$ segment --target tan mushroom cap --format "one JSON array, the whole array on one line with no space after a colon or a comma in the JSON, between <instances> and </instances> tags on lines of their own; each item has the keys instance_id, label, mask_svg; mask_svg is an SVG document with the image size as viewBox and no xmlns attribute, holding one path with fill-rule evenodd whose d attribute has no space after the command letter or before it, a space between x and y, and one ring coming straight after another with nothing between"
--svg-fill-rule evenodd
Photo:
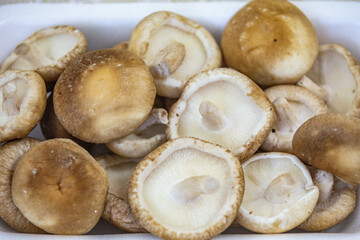
<instances>
[{"instance_id":1,"label":"tan mushroom cap","mask_svg":"<svg viewBox=\"0 0 360 240\"><path fill-rule=\"evenodd\" d=\"M100 163L107 173L109 181L109 190L107 196L105 209L103 213L102 218L117 227L125 231L138 233L141 232L146 232L146 230L141 226L132 213L130 207L128 199L128 186L130 177L136 166L142 159L140 158L131 159L127 158L123 158L114 154L106 154L94 158Z\"/></svg>"},{"instance_id":2,"label":"tan mushroom cap","mask_svg":"<svg viewBox=\"0 0 360 240\"><path fill-rule=\"evenodd\" d=\"M360 184L360 119L339 114L333 113L329 113L316 116L305 122L295 133L292 144L294 152L302 161L315 167L316 168L332 173L345 182L351 184L356 185Z\"/></svg>"},{"instance_id":3,"label":"tan mushroom cap","mask_svg":"<svg viewBox=\"0 0 360 240\"><path fill-rule=\"evenodd\" d=\"M129 50L143 58L148 65L153 76L158 95L166 97L175 98L179 97L187 81L196 74L207 70L216 68L221 66L221 52L215 40L209 32L203 27L197 23L187 18L172 12L162 11L153 13L142 20L133 31L129 43Z\"/></svg>"},{"instance_id":4,"label":"tan mushroom cap","mask_svg":"<svg viewBox=\"0 0 360 240\"><path fill-rule=\"evenodd\" d=\"M168 114L166 110L159 108L151 110L150 114L144 123L133 133L125 137L111 142L106 145L111 151L119 155L124 157L135 158L144 157L156 148L162 144L166 141L166 137L165 128L168 123Z\"/></svg>"},{"instance_id":5,"label":"tan mushroom cap","mask_svg":"<svg viewBox=\"0 0 360 240\"><path fill-rule=\"evenodd\" d=\"M15 205L12 198L11 191L13 172L18 161L22 156L34 146L40 142L39 140L32 138L24 138L26 139L16 140L12 141L5 144L0 147L0 164L1 168L0 175L0 215L2 219L14 229L20 232L25 233L44 233L44 231L34 225L26 219L20 211Z\"/></svg>"},{"instance_id":6,"label":"tan mushroom cap","mask_svg":"<svg viewBox=\"0 0 360 240\"><path fill-rule=\"evenodd\" d=\"M167 142L152 152L139 163L131 177L129 188L129 198L132 211L143 227L151 233L161 238L170 239L210 239L223 231L233 222L242 199L244 185L243 174L239 160L228 150L216 145L193 138L179 138Z\"/></svg>"},{"instance_id":7,"label":"tan mushroom cap","mask_svg":"<svg viewBox=\"0 0 360 240\"><path fill-rule=\"evenodd\" d=\"M112 47L113 49L128 50L128 41L125 41L121 42Z\"/></svg>"},{"instance_id":8,"label":"tan mushroom cap","mask_svg":"<svg viewBox=\"0 0 360 240\"><path fill-rule=\"evenodd\" d=\"M332 227L341 222L351 213L354 211L356 204L356 195L357 187L347 184L335 177L330 173L310 167L310 172L313 178L315 184L319 189L320 192L319 199L314 210L309 218L305 222L297 227L301 229L307 231L322 231Z\"/></svg>"},{"instance_id":9,"label":"tan mushroom cap","mask_svg":"<svg viewBox=\"0 0 360 240\"><path fill-rule=\"evenodd\" d=\"M246 185L243 201L239 209L237 220L242 226L249 230L260 233L279 233L291 230L306 220L314 209L319 197L319 190L313 183L310 173L304 164L295 156L289 154L272 152L270 153L258 153L243 163L243 167Z\"/></svg>"},{"instance_id":10,"label":"tan mushroom cap","mask_svg":"<svg viewBox=\"0 0 360 240\"><path fill-rule=\"evenodd\" d=\"M220 68L201 73L193 77L187 84L180 98L171 108L169 115L169 124L166 130L168 139L172 139L189 136L199 138L214 143L218 144L232 151L242 162L248 158L258 149L268 135L274 122L275 116L273 106L264 93L256 84L244 75L232 69Z\"/></svg>"},{"instance_id":11,"label":"tan mushroom cap","mask_svg":"<svg viewBox=\"0 0 360 240\"><path fill-rule=\"evenodd\" d=\"M13 139L26 137L41 119L45 110L46 102L46 88L42 77L38 74L32 71L8 70L0 75L0 142L2 142Z\"/></svg>"},{"instance_id":12,"label":"tan mushroom cap","mask_svg":"<svg viewBox=\"0 0 360 240\"><path fill-rule=\"evenodd\" d=\"M292 140L295 133L302 123L316 115L329 112L328 108L322 99L308 90L302 87L290 85L280 85L269 88L264 91L267 96L274 106L276 114L276 119L271 131L261 147L265 151L275 151L293 153L292 144Z\"/></svg>"},{"instance_id":13,"label":"tan mushroom cap","mask_svg":"<svg viewBox=\"0 0 360 240\"><path fill-rule=\"evenodd\" d=\"M300 79L312 66L318 52L318 39L314 28L310 21L306 17L295 5L286 0L255 0L250 2L238 11L230 20L225 27L222 38L221 43L225 61L227 65L243 73L262 86L269 86L277 84L294 83Z\"/></svg>"},{"instance_id":14,"label":"tan mushroom cap","mask_svg":"<svg viewBox=\"0 0 360 240\"><path fill-rule=\"evenodd\" d=\"M87 41L83 33L74 27L66 25L56 26L41 29L26 39L16 47L14 51L9 55L1 65L0 72L4 72L8 69L33 70L40 74L44 79L48 88L51 89L58 78L68 64L76 57L86 52L87 50Z\"/></svg>"},{"instance_id":15,"label":"tan mushroom cap","mask_svg":"<svg viewBox=\"0 0 360 240\"><path fill-rule=\"evenodd\" d=\"M61 123L70 134L84 141L94 143L107 143L126 136L133 132L145 121L151 110L155 100L156 90L150 73L144 62L138 57L130 52L125 50L107 49L97 50L85 54L72 61L60 77L54 89L54 107L56 115Z\"/></svg>"},{"instance_id":16,"label":"tan mushroom cap","mask_svg":"<svg viewBox=\"0 0 360 240\"><path fill-rule=\"evenodd\" d=\"M336 44L327 44L323 45L320 45L318 56L312 67L305 77L298 82L298 84L307 88L319 96L325 101L332 112L344 114L356 117L360 117L360 64L352 54L343 46Z\"/></svg>"},{"instance_id":17,"label":"tan mushroom cap","mask_svg":"<svg viewBox=\"0 0 360 240\"><path fill-rule=\"evenodd\" d=\"M26 218L35 225L50 233L59 234L83 234L89 232L99 220L105 207L105 201L108 188L108 181L106 173L103 169L88 152L69 139L55 139L42 142L31 148L17 163L14 173L12 185L12 196L15 204Z\"/></svg>"}]
</instances>

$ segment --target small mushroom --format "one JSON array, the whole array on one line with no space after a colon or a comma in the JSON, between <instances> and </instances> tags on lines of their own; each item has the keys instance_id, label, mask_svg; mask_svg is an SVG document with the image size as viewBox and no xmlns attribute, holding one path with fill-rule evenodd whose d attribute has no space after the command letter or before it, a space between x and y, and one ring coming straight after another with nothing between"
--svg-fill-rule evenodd
<instances>
[{"instance_id":1,"label":"small mushroom","mask_svg":"<svg viewBox=\"0 0 360 240\"><path fill-rule=\"evenodd\" d=\"M289 154L272 152L270 153L258 153L243 163L243 167L246 185L243 202L239 208L237 220L240 225L251 231L262 233L280 233L291 230L306 220L311 214L319 198L319 190L314 184L307 168L296 156Z\"/></svg>"},{"instance_id":2,"label":"small mushroom","mask_svg":"<svg viewBox=\"0 0 360 240\"><path fill-rule=\"evenodd\" d=\"M326 102L330 110L335 113L339 113L349 115L349 116L360 117L360 64L352 54L343 46L336 44L326 44L324 45L320 45L319 54L313 66L310 70L297 84L305 87L319 96Z\"/></svg>"},{"instance_id":3,"label":"small mushroom","mask_svg":"<svg viewBox=\"0 0 360 240\"><path fill-rule=\"evenodd\" d=\"M132 213L130 207L128 200L128 186L130 177L135 168L137 164L141 159L138 158L134 159L123 158L119 156L112 154L105 154L95 158L101 165L107 173L109 181L109 190L107 196L105 209L103 213L102 218L117 227L125 231L138 233L141 232L147 232L138 222Z\"/></svg>"},{"instance_id":4,"label":"small mushroom","mask_svg":"<svg viewBox=\"0 0 360 240\"><path fill-rule=\"evenodd\" d=\"M42 77L38 74L32 71L9 70L0 74L0 142L4 142L8 140L19 138L23 138L27 136L40 120L42 118L46 104L46 88Z\"/></svg>"},{"instance_id":5,"label":"small mushroom","mask_svg":"<svg viewBox=\"0 0 360 240\"><path fill-rule=\"evenodd\" d=\"M129 192L129 199L132 211L142 226L151 233L161 238L168 239L209 239L219 234L227 228L233 221L242 199L244 184L240 161L228 150L216 145L193 138L179 138L167 142L152 152L138 164L130 179Z\"/></svg>"},{"instance_id":6,"label":"small mushroom","mask_svg":"<svg viewBox=\"0 0 360 240\"><path fill-rule=\"evenodd\" d=\"M125 137L111 142L106 145L111 151L121 156L131 158L135 158L144 157L156 148L162 144L166 141L165 127L168 123L168 115L166 109L153 109L148 117L144 123L133 133Z\"/></svg>"},{"instance_id":7,"label":"small mushroom","mask_svg":"<svg viewBox=\"0 0 360 240\"><path fill-rule=\"evenodd\" d=\"M220 68L201 73L193 77L187 84L180 98L171 108L169 115L169 124L166 130L168 139L172 139L189 136L199 138L214 143L218 144L232 151L242 162L251 156L259 147L268 135L274 122L275 115L273 107L262 90L252 81L244 75L232 69Z\"/></svg>"},{"instance_id":8,"label":"small mushroom","mask_svg":"<svg viewBox=\"0 0 360 240\"><path fill-rule=\"evenodd\" d=\"M15 205L12 198L11 191L13 172L18 161L22 156L34 146L40 142L39 140L32 138L23 138L25 139L11 141L5 144L0 147L0 164L1 168L0 175L0 215L2 219L14 229L20 232L25 233L44 233L44 231L34 225L26 219L20 211Z\"/></svg>"},{"instance_id":9,"label":"small mushroom","mask_svg":"<svg viewBox=\"0 0 360 240\"><path fill-rule=\"evenodd\" d=\"M11 191L14 203L28 220L35 225L49 233L58 234L83 234L89 232L99 220L104 210L106 196L108 189L108 179L105 171L88 152L74 142L68 139L54 139L41 142L34 146L26 153L21 158L18 162L14 171Z\"/></svg>"},{"instance_id":10,"label":"small mushroom","mask_svg":"<svg viewBox=\"0 0 360 240\"><path fill-rule=\"evenodd\" d=\"M32 70L40 74L44 78L48 90L52 89L56 81L67 65L76 57L86 52L87 50L87 41L83 33L74 27L66 25L61 26L55 26L39 30L19 44L11 54L5 59L0 68L0 72L3 72L9 69Z\"/></svg>"},{"instance_id":11,"label":"small mushroom","mask_svg":"<svg viewBox=\"0 0 360 240\"><path fill-rule=\"evenodd\" d=\"M125 41L121 42L112 47L113 49L128 50L128 41Z\"/></svg>"},{"instance_id":12,"label":"small mushroom","mask_svg":"<svg viewBox=\"0 0 360 240\"><path fill-rule=\"evenodd\" d=\"M194 75L203 71L216 68L221 66L221 52L215 40L207 30L196 22L177 14L170 12L163 11L156 12L144 18L136 27L133 31L129 43L129 50L143 58L148 65L151 73L152 73L157 90L157 94L164 97L177 98L179 97L187 81Z\"/></svg>"},{"instance_id":13,"label":"small mushroom","mask_svg":"<svg viewBox=\"0 0 360 240\"><path fill-rule=\"evenodd\" d=\"M265 151L275 151L292 153L292 140L295 133L302 123L315 115L330 112L322 99L313 93L303 87L288 85L279 85L266 89L265 93L274 106L276 113L276 120L271 132L261 147Z\"/></svg>"},{"instance_id":14,"label":"small mushroom","mask_svg":"<svg viewBox=\"0 0 360 240\"><path fill-rule=\"evenodd\" d=\"M277 84L296 83L305 73L309 71L315 60L318 52L318 39L314 27L304 13L289 1L283 0L253 0L242 8L230 19L225 28L222 37L221 44L226 64L246 75L258 84L262 86L271 86Z\"/></svg>"},{"instance_id":15,"label":"small mushroom","mask_svg":"<svg viewBox=\"0 0 360 240\"><path fill-rule=\"evenodd\" d=\"M156 94L156 90L150 73L144 62L138 57L132 53L126 50L108 49L103 49L89 52L75 59L64 71L57 82L54 91L54 107L56 115L60 122L69 133L75 137L87 142L94 143L107 143L126 136L132 133L145 121L153 106Z\"/></svg>"},{"instance_id":16,"label":"small mushroom","mask_svg":"<svg viewBox=\"0 0 360 240\"><path fill-rule=\"evenodd\" d=\"M350 184L356 185L360 184L360 119L339 114L333 113L328 113L315 116L304 123L301 126L295 133L292 144L294 152L302 161L313 166L318 169L326 171L335 175L343 181Z\"/></svg>"},{"instance_id":17,"label":"small mushroom","mask_svg":"<svg viewBox=\"0 0 360 240\"><path fill-rule=\"evenodd\" d=\"M330 173L310 167L309 168L315 184L319 189L320 194L319 199L314 210L309 218L305 222L297 227L301 229L307 231L322 231L332 227L341 222L350 214L354 211L356 204L356 193L357 187L347 184L335 177Z\"/></svg>"}]
</instances>

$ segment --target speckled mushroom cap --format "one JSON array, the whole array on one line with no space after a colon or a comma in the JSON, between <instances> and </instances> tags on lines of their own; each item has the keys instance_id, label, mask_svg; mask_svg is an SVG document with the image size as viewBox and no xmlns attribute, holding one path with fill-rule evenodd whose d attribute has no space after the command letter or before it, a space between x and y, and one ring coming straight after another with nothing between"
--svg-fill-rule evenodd
<instances>
[{"instance_id":1,"label":"speckled mushroom cap","mask_svg":"<svg viewBox=\"0 0 360 240\"><path fill-rule=\"evenodd\" d=\"M264 91L267 96L274 106L276 113L276 119L271 131L261 147L265 151L275 151L292 153L292 140L296 131L301 125L301 124L315 115L330 112L323 100L315 94L303 87L290 85L280 85L278 86L270 87Z\"/></svg>"},{"instance_id":2,"label":"speckled mushroom cap","mask_svg":"<svg viewBox=\"0 0 360 240\"><path fill-rule=\"evenodd\" d=\"M131 177L129 189L129 198L132 211L143 227L151 233L161 238L170 239L209 239L224 231L232 222L241 203L244 184L240 161L228 150L216 145L193 138L179 138L167 142L152 152L139 163Z\"/></svg>"},{"instance_id":3,"label":"speckled mushroom cap","mask_svg":"<svg viewBox=\"0 0 360 240\"><path fill-rule=\"evenodd\" d=\"M157 94L161 96L175 98L179 97L188 79L196 74L206 70L213 69L221 66L221 52L215 40L209 32L203 27L197 23L187 18L172 12L161 11L153 13L142 20L133 31L129 43L129 50L144 59L153 75L155 84L157 89Z\"/></svg>"},{"instance_id":4,"label":"speckled mushroom cap","mask_svg":"<svg viewBox=\"0 0 360 240\"><path fill-rule=\"evenodd\" d=\"M295 5L286 0L253 0L238 11L230 20L227 24L224 30L221 42L225 63L229 66L245 74L258 84L262 86L269 86L277 84L294 83L298 81L311 67L318 53L318 39L314 28L310 21L306 17Z\"/></svg>"},{"instance_id":5,"label":"speckled mushroom cap","mask_svg":"<svg viewBox=\"0 0 360 240\"><path fill-rule=\"evenodd\" d=\"M320 46L317 58L309 72L306 74L306 78L301 80L298 84L307 88L319 96L325 101L332 112L344 114L356 117L360 117L360 64L354 56L343 46L336 44L325 44Z\"/></svg>"},{"instance_id":6,"label":"speckled mushroom cap","mask_svg":"<svg viewBox=\"0 0 360 240\"><path fill-rule=\"evenodd\" d=\"M274 122L275 116L273 106L264 93L256 84L244 75L232 69L220 68L201 73L193 77L187 84L180 98L171 108L169 115L169 124L166 130L168 139L172 139L189 136L199 138L214 143L218 144L230 150L239 157L240 161L244 161L252 155L259 147L268 135Z\"/></svg>"},{"instance_id":7,"label":"speckled mushroom cap","mask_svg":"<svg viewBox=\"0 0 360 240\"><path fill-rule=\"evenodd\" d=\"M83 33L74 27L66 25L59 26L55 26L41 29L26 39L16 47L14 51L5 59L0 68L0 73L8 69L33 70L40 74L44 79L48 88L51 89L58 78L68 64L76 57L86 52L87 50L87 41Z\"/></svg>"},{"instance_id":8,"label":"speckled mushroom cap","mask_svg":"<svg viewBox=\"0 0 360 240\"><path fill-rule=\"evenodd\" d=\"M239 224L249 230L260 233L279 233L291 230L306 220L314 209L319 197L319 190L314 184L310 174L305 165L294 155L283 153L272 152L270 153L258 153L243 163L243 167L246 185L245 188L244 198L238 212L237 220Z\"/></svg>"},{"instance_id":9,"label":"speckled mushroom cap","mask_svg":"<svg viewBox=\"0 0 360 240\"><path fill-rule=\"evenodd\" d=\"M43 115L46 105L46 88L42 77L38 74L32 71L10 70L0 74L0 142L2 142L13 139L26 137L41 119Z\"/></svg>"}]
</instances>

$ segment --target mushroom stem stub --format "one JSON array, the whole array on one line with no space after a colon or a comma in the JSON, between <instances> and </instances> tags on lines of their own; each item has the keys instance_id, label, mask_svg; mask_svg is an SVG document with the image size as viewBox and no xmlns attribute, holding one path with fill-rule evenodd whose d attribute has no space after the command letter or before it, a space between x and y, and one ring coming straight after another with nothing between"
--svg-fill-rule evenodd
<instances>
[{"instance_id":1,"label":"mushroom stem stub","mask_svg":"<svg viewBox=\"0 0 360 240\"><path fill-rule=\"evenodd\" d=\"M22 57L37 67L51 64L53 61L43 54L40 53L37 49L32 46L25 43L21 43L15 48L14 53L17 55Z\"/></svg>"},{"instance_id":2,"label":"mushroom stem stub","mask_svg":"<svg viewBox=\"0 0 360 240\"><path fill-rule=\"evenodd\" d=\"M286 126L287 127L288 127L290 131L295 131L297 127L301 124L299 120L296 116L296 115L292 110L289 103L286 99L287 98L280 97L282 98L276 98L273 103L273 104L275 107L277 115L279 118L279 122L284 122Z\"/></svg>"},{"instance_id":3,"label":"mushroom stem stub","mask_svg":"<svg viewBox=\"0 0 360 240\"><path fill-rule=\"evenodd\" d=\"M166 45L156 56L151 62L149 65L149 69L152 75L156 78L166 78L176 71L182 63L186 53L185 46L179 42L173 41L172 42Z\"/></svg>"},{"instance_id":4,"label":"mushroom stem stub","mask_svg":"<svg viewBox=\"0 0 360 240\"><path fill-rule=\"evenodd\" d=\"M209 101L204 101L200 104L199 109L199 111L202 117L203 124L209 129L212 130L219 130L225 127L227 120L226 116L212 103Z\"/></svg>"},{"instance_id":5,"label":"mushroom stem stub","mask_svg":"<svg viewBox=\"0 0 360 240\"><path fill-rule=\"evenodd\" d=\"M182 203L186 203L190 202L194 200L203 194L211 194L213 193L220 188L220 182L216 178L207 176L195 176L186 179L178 183L172 187L171 192L172 197L176 200L181 202Z\"/></svg>"},{"instance_id":6,"label":"mushroom stem stub","mask_svg":"<svg viewBox=\"0 0 360 240\"><path fill-rule=\"evenodd\" d=\"M325 89L321 87L309 78L307 76L303 76L297 83L297 85L301 86L306 88L317 95L322 99L325 101L329 98L329 94L328 93Z\"/></svg>"},{"instance_id":7,"label":"mushroom stem stub","mask_svg":"<svg viewBox=\"0 0 360 240\"><path fill-rule=\"evenodd\" d=\"M289 173L284 173L286 174L282 174L273 180L270 184L265 190L264 194L264 198L268 201L275 204L282 204L287 202L286 200L290 198L291 193L294 188L295 183L293 178L292 177Z\"/></svg>"}]
</instances>

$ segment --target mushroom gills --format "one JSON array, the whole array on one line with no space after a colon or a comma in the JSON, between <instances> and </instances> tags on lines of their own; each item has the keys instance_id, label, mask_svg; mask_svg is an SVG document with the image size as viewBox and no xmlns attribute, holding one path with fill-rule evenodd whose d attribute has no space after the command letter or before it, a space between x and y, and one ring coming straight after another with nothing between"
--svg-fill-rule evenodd
<instances>
[{"instance_id":1,"label":"mushroom gills","mask_svg":"<svg viewBox=\"0 0 360 240\"><path fill-rule=\"evenodd\" d=\"M7 121L6 120L7 118L19 114L24 97L25 98L27 91L28 84L27 84L26 80L19 78L17 78L13 80L6 83L5 85L1 86L0 95L0 111L5 113L6 114L1 114L0 119L0 124Z\"/></svg>"}]
</instances>

